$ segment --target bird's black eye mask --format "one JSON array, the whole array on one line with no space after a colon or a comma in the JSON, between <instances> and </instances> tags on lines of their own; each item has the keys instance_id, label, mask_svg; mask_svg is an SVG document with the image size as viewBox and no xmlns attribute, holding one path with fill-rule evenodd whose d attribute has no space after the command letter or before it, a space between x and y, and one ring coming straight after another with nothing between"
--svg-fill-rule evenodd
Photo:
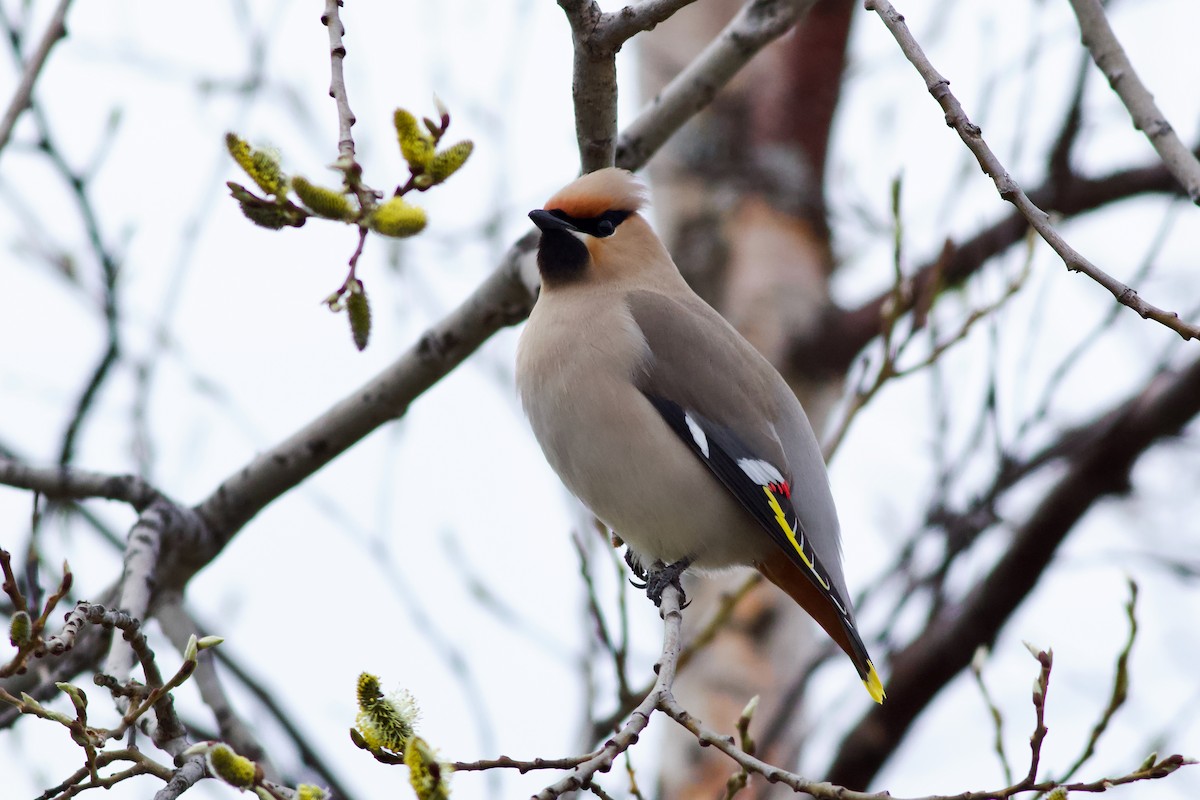
<instances>
[{"instance_id":1,"label":"bird's black eye mask","mask_svg":"<svg viewBox=\"0 0 1200 800\"><path fill-rule=\"evenodd\" d=\"M632 212L620 210L610 210L596 217L582 218L573 217L559 209L549 210L550 214L570 224L577 230L598 238L602 238L612 235L616 229Z\"/></svg>"}]
</instances>

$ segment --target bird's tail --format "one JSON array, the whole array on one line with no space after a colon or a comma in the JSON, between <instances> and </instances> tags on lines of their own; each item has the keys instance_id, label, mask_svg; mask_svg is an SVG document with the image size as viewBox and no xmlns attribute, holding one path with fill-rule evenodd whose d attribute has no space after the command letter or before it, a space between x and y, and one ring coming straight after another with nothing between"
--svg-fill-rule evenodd
<instances>
[{"instance_id":1,"label":"bird's tail","mask_svg":"<svg viewBox=\"0 0 1200 800\"><path fill-rule=\"evenodd\" d=\"M840 614L828 597L787 557L786 552L781 551L754 565L765 577L795 600L849 656L872 699L878 703L882 703L886 695L880 678L857 631L848 617Z\"/></svg>"}]
</instances>

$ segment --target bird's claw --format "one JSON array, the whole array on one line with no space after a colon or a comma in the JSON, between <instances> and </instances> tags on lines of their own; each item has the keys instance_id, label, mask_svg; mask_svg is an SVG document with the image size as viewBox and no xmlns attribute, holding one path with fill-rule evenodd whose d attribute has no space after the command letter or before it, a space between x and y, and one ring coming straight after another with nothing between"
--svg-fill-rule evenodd
<instances>
[{"instance_id":1,"label":"bird's claw","mask_svg":"<svg viewBox=\"0 0 1200 800\"><path fill-rule=\"evenodd\" d=\"M631 581L636 588L645 588L644 582L647 578L647 572L632 550L627 547L624 555L624 559L636 578L643 582L640 586L635 582Z\"/></svg>"}]
</instances>

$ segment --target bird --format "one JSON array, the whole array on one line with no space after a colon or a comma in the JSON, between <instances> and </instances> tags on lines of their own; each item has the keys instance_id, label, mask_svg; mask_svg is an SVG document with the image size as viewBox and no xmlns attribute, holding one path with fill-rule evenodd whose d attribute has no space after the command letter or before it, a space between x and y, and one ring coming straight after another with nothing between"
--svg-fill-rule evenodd
<instances>
[{"instance_id":1,"label":"bird","mask_svg":"<svg viewBox=\"0 0 1200 800\"><path fill-rule=\"evenodd\" d=\"M686 569L717 570L738 565L752 566L796 601L848 655L873 700L883 703L885 689L858 631L842 568L839 524L820 447L800 403L775 368L717 312L689 287L668 251L643 214L647 199L646 186L630 172L609 166L577 178L528 215L541 233L536 254L541 288L517 347L516 380L520 401L544 455L565 486L626 545L626 560L655 603Z\"/></svg>"}]
</instances>

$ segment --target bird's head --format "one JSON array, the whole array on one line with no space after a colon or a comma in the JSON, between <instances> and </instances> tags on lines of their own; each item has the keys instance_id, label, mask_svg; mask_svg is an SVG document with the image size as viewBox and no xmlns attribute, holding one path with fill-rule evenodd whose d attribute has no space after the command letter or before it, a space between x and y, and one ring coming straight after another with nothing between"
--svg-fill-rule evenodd
<instances>
[{"instance_id":1,"label":"bird's head","mask_svg":"<svg viewBox=\"0 0 1200 800\"><path fill-rule=\"evenodd\" d=\"M553 287L577 283L629 279L658 262L672 263L660 241L638 211L645 205L645 186L630 171L614 168L607 168L584 175L555 194L543 208L530 212L529 217L542 232L537 260L544 286Z\"/></svg>"}]
</instances>

